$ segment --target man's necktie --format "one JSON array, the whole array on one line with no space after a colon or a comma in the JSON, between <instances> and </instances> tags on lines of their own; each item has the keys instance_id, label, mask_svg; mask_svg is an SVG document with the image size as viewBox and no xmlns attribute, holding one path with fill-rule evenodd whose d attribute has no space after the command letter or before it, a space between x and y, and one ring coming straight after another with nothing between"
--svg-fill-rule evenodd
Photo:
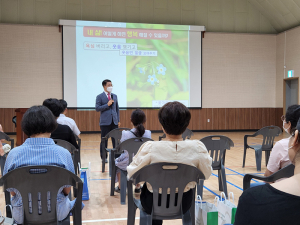
<instances>
[{"instance_id":1,"label":"man's necktie","mask_svg":"<svg viewBox=\"0 0 300 225\"><path fill-rule=\"evenodd\" d=\"M108 95L108 100L111 100L111 97L109 92Z\"/></svg>"}]
</instances>

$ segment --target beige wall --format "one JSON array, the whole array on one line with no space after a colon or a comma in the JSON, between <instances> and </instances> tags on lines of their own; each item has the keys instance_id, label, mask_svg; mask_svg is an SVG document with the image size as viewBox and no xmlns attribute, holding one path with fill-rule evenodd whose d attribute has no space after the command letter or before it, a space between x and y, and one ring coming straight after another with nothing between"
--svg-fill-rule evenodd
<instances>
[{"instance_id":1,"label":"beige wall","mask_svg":"<svg viewBox=\"0 0 300 225\"><path fill-rule=\"evenodd\" d=\"M277 35L276 46L277 53L276 62L276 107L283 107L283 79L287 77L287 70L294 70L294 77L300 77L300 27L296 28L292 29ZM284 64L286 68L284 73ZM285 56L285 65L284 62L284 54ZM300 95L299 98L300 100Z\"/></svg>"},{"instance_id":2,"label":"beige wall","mask_svg":"<svg viewBox=\"0 0 300 225\"><path fill-rule=\"evenodd\" d=\"M17 108L28 107L34 105L41 104L44 99L49 97L62 98L62 39L57 26L41 26L19 25L8 25L0 24L0 94L1 98L0 103L0 108Z\"/></svg>"},{"instance_id":3,"label":"beige wall","mask_svg":"<svg viewBox=\"0 0 300 225\"><path fill-rule=\"evenodd\" d=\"M275 95L276 92L274 87L277 83L276 76L276 35L270 35L238 34L214 33L206 32L203 41L203 93L203 107L208 108L275 107ZM56 26L5 25L0 23L0 53L0 74L1 82L0 95L1 96L0 107L5 108L10 108L27 107L37 104L41 104L44 99L49 97L62 98L62 63L61 34ZM276 106L281 107L278 103Z\"/></svg>"},{"instance_id":4,"label":"beige wall","mask_svg":"<svg viewBox=\"0 0 300 225\"><path fill-rule=\"evenodd\" d=\"M220 108L275 107L276 61L276 35L235 34L213 33L205 33L205 37L203 41L203 108Z\"/></svg>"}]
</instances>

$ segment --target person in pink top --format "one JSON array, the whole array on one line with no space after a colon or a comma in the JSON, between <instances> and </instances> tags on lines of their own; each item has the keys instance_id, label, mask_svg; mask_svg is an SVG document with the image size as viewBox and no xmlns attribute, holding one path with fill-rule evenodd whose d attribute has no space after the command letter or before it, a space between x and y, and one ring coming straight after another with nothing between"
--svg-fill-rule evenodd
<instances>
[{"instance_id":1,"label":"person in pink top","mask_svg":"<svg viewBox=\"0 0 300 225\"><path fill-rule=\"evenodd\" d=\"M288 147L289 139L291 138L284 138L275 143L274 147L272 149L270 156L264 176L269 176L288 165L292 163L289 159L288 152ZM283 122L283 130L290 135L295 132L296 127L298 119L300 116L300 105L290 105L286 111L286 115L283 115L281 118ZM251 183L250 187L252 187L265 184L265 182L258 182L254 183ZM276 182L283 180L281 179Z\"/></svg>"}]
</instances>

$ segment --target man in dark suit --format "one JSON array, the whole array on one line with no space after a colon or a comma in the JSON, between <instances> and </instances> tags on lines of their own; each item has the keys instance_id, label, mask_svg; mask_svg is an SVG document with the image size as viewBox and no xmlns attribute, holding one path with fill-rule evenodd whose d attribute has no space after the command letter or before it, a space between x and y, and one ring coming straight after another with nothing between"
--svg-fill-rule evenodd
<instances>
[{"instance_id":1,"label":"man in dark suit","mask_svg":"<svg viewBox=\"0 0 300 225\"><path fill-rule=\"evenodd\" d=\"M112 87L113 89L112 82L107 79L102 82L103 89L104 87L104 92L100 94L96 97L96 106L95 104L96 111L101 113L100 116L100 121L99 123L101 131L101 139L107 135L110 131L120 126L120 122L119 109L117 97L118 96L112 93ZM100 155L102 159L104 157L107 158L107 153L105 150L105 154L103 157L102 153L102 146L100 143ZM115 147L115 140L112 138L113 147ZM107 142L106 140L105 147L107 147Z\"/></svg>"}]
</instances>

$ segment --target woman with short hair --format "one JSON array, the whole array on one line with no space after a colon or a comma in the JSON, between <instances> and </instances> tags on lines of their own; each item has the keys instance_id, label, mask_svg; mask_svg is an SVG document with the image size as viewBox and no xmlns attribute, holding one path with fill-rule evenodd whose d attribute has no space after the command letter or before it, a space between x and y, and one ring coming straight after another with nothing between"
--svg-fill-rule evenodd
<instances>
[{"instance_id":1,"label":"woman with short hair","mask_svg":"<svg viewBox=\"0 0 300 225\"><path fill-rule=\"evenodd\" d=\"M33 106L26 111L23 117L21 126L23 131L28 137L23 144L11 150L7 157L4 169L4 175L9 172L20 167L42 165L55 165L66 169L73 173L74 173L74 166L71 155L69 151L55 144L53 140L50 137L51 133L56 129L57 125L55 117L47 107L43 106ZM75 204L75 200L70 201L68 197L71 187L66 185L60 188L57 197L57 219L60 221L64 219L69 215L70 211ZM11 203L13 207L13 217L17 224L23 224L24 211L23 207L22 198L19 192L13 188L8 189L12 196Z\"/></svg>"},{"instance_id":2,"label":"woman with short hair","mask_svg":"<svg viewBox=\"0 0 300 225\"><path fill-rule=\"evenodd\" d=\"M134 158L131 164L127 167L128 177L129 178L137 171L146 166L153 163L165 162L172 163L181 163L197 167L204 175L206 180L209 178L212 172L212 160L205 146L201 141L195 140L182 140L182 134L188 126L191 118L191 115L186 106L178 102L169 102L162 107L159 111L158 116L164 132L166 134L166 138L162 141L150 141L143 144ZM148 184L144 184L142 188L140 199L143 207L147 214L152 214L153 198L152 187ZM191 189L195 187L196 184L192 182L186 186L182 199L182 208L184 213L190 208L194 199L193 191ZM153 220L153 225L162 224L162 220Z\"/></svg>"}]
</instances>

